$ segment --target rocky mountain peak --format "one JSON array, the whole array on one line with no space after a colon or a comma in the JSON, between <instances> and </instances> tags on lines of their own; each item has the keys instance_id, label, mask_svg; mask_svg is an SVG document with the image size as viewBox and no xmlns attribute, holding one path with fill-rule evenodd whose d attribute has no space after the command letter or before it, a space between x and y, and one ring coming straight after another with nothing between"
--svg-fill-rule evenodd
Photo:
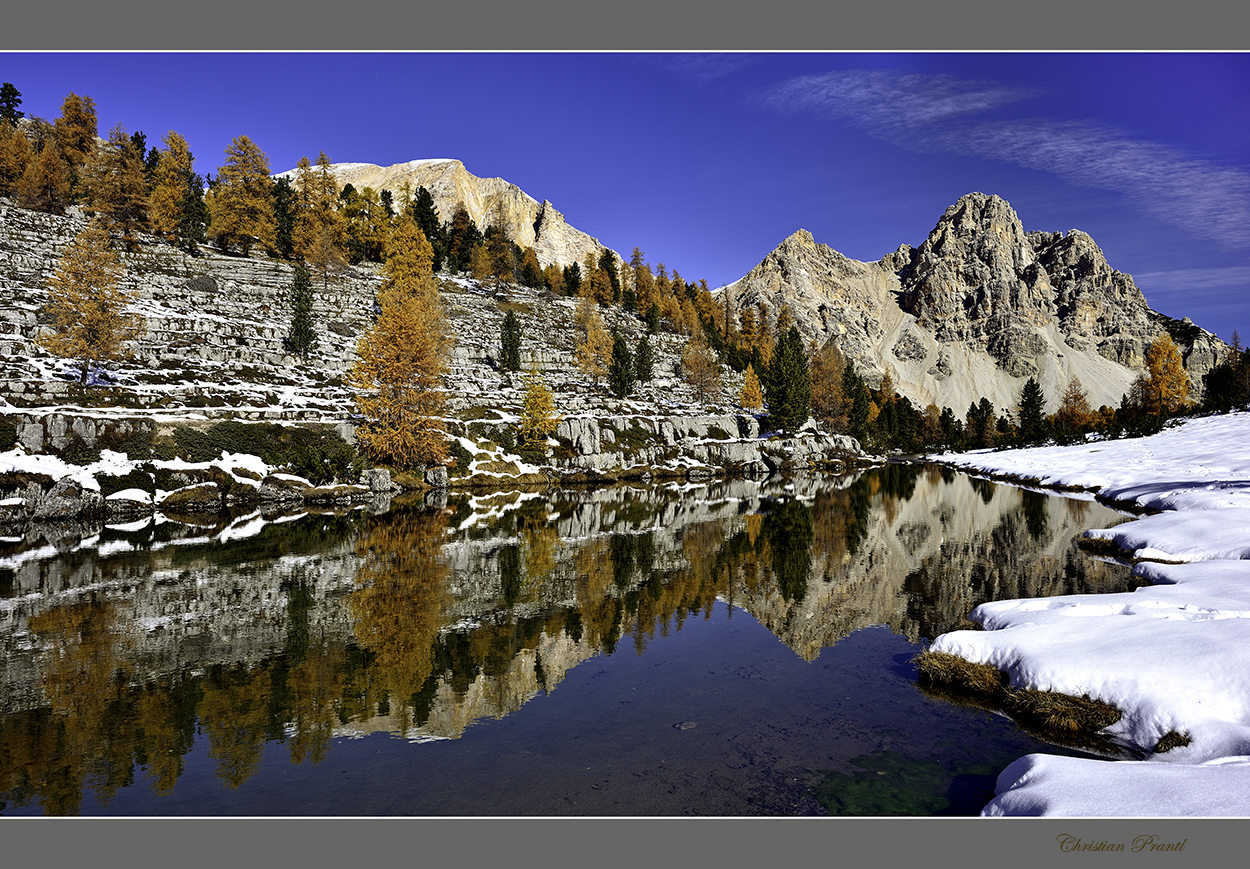
<instances>
[{"instance_id":1,"label":"rocky mountain peak","mask_svg":"<svg viewBox=\"0 0 1250 869\"><path fill-rule=\"evenodd\" d=\"M753 270L725 290L738 305L788 306L809 345L819 346L832 338L872 384L889 371L901 392L924 405L933 402L960 410L985 395L1000 409L1014 407L1025 377L1036 377L1054 406L1070 379L1079 376L1094 405L1118 403L1144 365L1146 347L1165 330L1181 345L1192 383L1197 384L1220 356L1222 344L1214 335L1152 311L1131 277L1112 268L1094 240L1085 232L1026 232L1016 211L1001 196L969 193L947 208L923 243L915 249L905 244L873 264L854 261L816 241L803 229L792 234Z\"/></svg>"},{"instance_id":2,"label":"rocky mountain peak","mask_svg":"<svg viewBox=\"0 0 1250 869\"><path fill-rule=\"evenodd\" d=\"M582 262L588 252L600 257L605 247L598 240L568 224L562 214L547 201L540 202L517 186L501 178L483 178L472 175L458 159L419 159L384 167L369 163L336 163L331 166L339 185L351 184L358 189L390 190L397 202L404 192L424 187L430 192L441 219L449 221L460 202L480 229L500 223L512 239L522 247L533 247L540 265L554 264L561 267ZM280 173L289 176L296 170Z\"/></svg>"}]
</instances>

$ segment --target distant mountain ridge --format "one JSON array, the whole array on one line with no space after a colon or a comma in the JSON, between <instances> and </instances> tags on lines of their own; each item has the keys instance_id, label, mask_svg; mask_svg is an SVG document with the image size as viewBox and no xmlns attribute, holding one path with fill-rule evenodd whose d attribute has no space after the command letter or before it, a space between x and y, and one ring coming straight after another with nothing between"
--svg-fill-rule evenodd
<instances>
[{"instance_id":1,"label":"distant mountain ridge","mask_svg":"<svg viewBox=\"0 0 1250 869\"><path fill-rule=\"evenodd\" d=\"M540 265L554 264L560 267L583 262L588 252L599 258L605 247L597 239L569 225L562 214L548 201L539 202L516 185L501 178L481 178L469 173L460 159L417 159L385 167L369 163L338 163L331 166L339 185L351 184L359 190L369 186L378 191L389 190L397 201L405 188L412 193L422 186L430 192L442 222L450 221L458 202L463 202L470 216L480 229L502 222L512 240L521 247L533 247ZM294 176L294 168L279 175Z\"/></svg>"},{"instance_id":2,"label":"distant mountain ridge","mask_svg":"<svg viewBox=\"0 0 1250 869\"><path fill-rule=\"evenodd\" d=\"M949 406L960 415L971 403L987 396L999 410L1016 406L1025 379L1036 377L1053 412L1069 380L1079 376L1093 406L1117 405L1145 365L1145 351L1157 335L1169 331L1180 348L1196 393L1201 389L1201 377L1219 361L1226 345L1217 337L1186 320L1176 321L1150 309L1131 277L1113 269L1091 237L1083 232L1026 232L1011 206L998 196L972 192L948 208L918 249L905 244L875 263L852 260L816 240L805 230L796 231L742 278L722 289L736 312L762 303L774 318L785 304L809 344L819 346L832 338L872 384L889 372L901 393L922 405Z\"/></svg>"}]
</instances>

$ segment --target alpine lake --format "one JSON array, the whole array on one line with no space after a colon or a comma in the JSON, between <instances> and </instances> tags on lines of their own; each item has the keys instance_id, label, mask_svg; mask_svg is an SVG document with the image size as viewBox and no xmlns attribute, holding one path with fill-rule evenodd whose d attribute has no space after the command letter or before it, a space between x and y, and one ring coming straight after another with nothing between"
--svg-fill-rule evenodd
<instances>
[{"instance_id":1,"label":"alpine lake","mask_svg":"<svg viewBox=\"0 0 1250 869\"><path fill-rule=\"evenodd\" d=\"M44 525L0 538L0 815L247 816L601 816L976 815L992 796L998 772L1031 751L1083 755L1083 751L1036 739L1000 713L925 693L913 660L929 639L966 625L967 613L986 600L1132 589L1129 569L1077 549L1080 533L1127 519L1095 502L991 483L933 465L897 464L846 475L447 495L377 503L350 511L205 519L160 516L124 525Z\"/></svg>"}]
</instances>

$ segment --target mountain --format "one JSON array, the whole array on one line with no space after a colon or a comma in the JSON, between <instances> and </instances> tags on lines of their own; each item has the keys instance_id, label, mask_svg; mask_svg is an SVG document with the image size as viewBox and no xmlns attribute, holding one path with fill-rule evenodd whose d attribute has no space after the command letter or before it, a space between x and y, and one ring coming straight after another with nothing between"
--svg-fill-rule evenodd
<instances>
[{"instance_id":1,"label":"mountain","mask_svg":"<svg viewBox=\"0 0 1250 869\"><path fill-rule=\"evenodd\" d=\"M1152 310L1130 276L1113 269L1091 237L1083 232L1026 232L1012 207L999 196L970 193L948 208L918 249L905 244L875 263L851 260L799 229L742 278L722 289L736 310L762 303L774 317L786 305L809 344L822 345L831 338L874 386L889 370L900 392L922 405L950 406L958 414L985 396L999 409L1015 407L1025 380L1035 376L1047 398L1047 411L1054 411L1070 378L1079 376L1093 406L1117 405L1145 365L1145 351L1157 335L1169 332L1180 348L1192 383L1200 389L1201 377L1223 356L1224 342L1187 320L1175 320Z\"/></svg>"},{"instance_id":2,"label":"mountain","mask_svg":"<svg viewBox=\"0 0 1250 869\"><path fill-rule=\"evenodd\" d=\"M423 186L429 191L444 223L451 219L458 202L463 202L470 216L481 230L502 220L511 239L522 248L533 247L540 265L556 264L561 267L584 261L587 252L599 256L605 248L597 239L569 225L562 214L548 201L539 202L515 185L500 178L480 178L468 172L461 161L453 159L421 159L384 167L369 163L339 163L331 166L339 185L351 184L359 190L369 186L378 191L389 190L398 202L406 186L411 193ZM294 177L293 169L278 176Z\"/></svg>"}]
</instances>

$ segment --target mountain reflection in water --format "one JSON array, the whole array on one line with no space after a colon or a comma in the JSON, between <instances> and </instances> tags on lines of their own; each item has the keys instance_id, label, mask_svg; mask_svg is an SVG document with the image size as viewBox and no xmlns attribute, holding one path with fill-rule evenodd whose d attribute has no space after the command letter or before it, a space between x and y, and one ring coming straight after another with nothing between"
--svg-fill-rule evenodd
<instances>
[{"instance_id":1,"label":"mountain reflection in water","mask_svg":"<svg viewBox=\"0 0 1250 869\"><path fill-rule=\"evenodd\" d=\"M814 813L838 806L816 786L830 769L849 776L874 749L898 758L897 733L995 733L1006 762L1036 744L985 713L948 708L920 696L908 662L921 640L961 626L972 607L985 600L1129 588L1128 571L1080 554L1072 540L1088 527L1113 525L1120 517L1099 505L999 486L931 466L889 466L847 477L453 496L445 507L393 504L384 512L241 518L218 528L166 522L117 527L46 526L0 542L0 807L5 814L147 813L242 814ZM569 723L583 720L596 758L629 740L612 728L657 726L701 740L712 765L729 750L743 753L734 771L707 772L698 792L603 802L536 802L524 790L457 804L314 800L350 757L360 791L376 790L408 764L437 764L427 775L468 776L473 739L534 740L524 754L547 748L573 758ZM858 729L842 754L803 743L831 744L827 723L803 710L818 694L845 693L837 671L854 666L869 693L885 678L911 712L887 711ZM608 674L632 673L633 693L596 713L594 658ZM384 733L386 765L375 771L343 737ZM252 795L248 783L278 766L289 790ZM769 717L788 714L802 722L765 738ZM692 618L708 624L707 633L691 634L679 656L675 644ZM745 734L779 741L756 760ZM629 703L664 718L629 724ZM746 780L777 781L735 802ZM726 729L722 747L706 722L710 714ZM916 762L931 770L951 761L927 756ZM642 747L615 762L642 764ZM708 681L708 674L731 670L739 679ZM758 622L790 651L768 644ZM976 744L958 750L983 763ZM558 710L562 723L537 724ZM619 657L632 651L641 670ZM891 635L861 632L881 624Z\"/></svg>"}]
</instances>

